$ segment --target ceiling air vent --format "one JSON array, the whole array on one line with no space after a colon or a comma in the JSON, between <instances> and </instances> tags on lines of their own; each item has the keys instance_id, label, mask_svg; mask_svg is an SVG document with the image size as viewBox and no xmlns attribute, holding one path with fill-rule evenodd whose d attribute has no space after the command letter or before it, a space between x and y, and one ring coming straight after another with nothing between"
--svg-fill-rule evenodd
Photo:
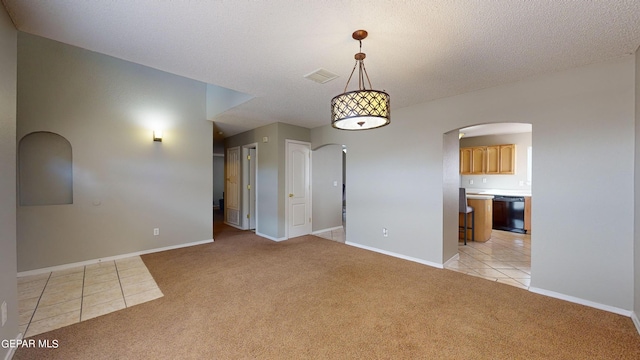
<instances>
[{"instance_id":1,"label":"ceiling air vent","mask_svg":"<svg viewBox=\"0 0 640 360\"><path fill-rule=\"evenodd\" d=\"M304 76L306 78L313 81L318 83L323 84L332 80L340 76L338 76L338 75L321 68L320 68Z\"/></svg>"}]
</instances>

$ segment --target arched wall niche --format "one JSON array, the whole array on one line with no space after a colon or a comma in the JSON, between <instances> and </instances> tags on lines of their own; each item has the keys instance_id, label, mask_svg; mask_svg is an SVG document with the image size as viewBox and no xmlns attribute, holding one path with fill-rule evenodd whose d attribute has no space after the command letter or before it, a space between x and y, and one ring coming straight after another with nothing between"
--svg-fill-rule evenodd
<instances>
[{"instance_id":1,"label":"arched wall niche","mask_svg":"<svg viewBox=\"0 0 640 360\"><path fill-rule=\"evenodd\" d=\"M24 206L60 205L73 203L73 181L72 158L72 148L70 142L62 136L52 132L39 131L27 134L20 140L18 148L18 171L19 205Z\"/></svg>"}]
</instances>

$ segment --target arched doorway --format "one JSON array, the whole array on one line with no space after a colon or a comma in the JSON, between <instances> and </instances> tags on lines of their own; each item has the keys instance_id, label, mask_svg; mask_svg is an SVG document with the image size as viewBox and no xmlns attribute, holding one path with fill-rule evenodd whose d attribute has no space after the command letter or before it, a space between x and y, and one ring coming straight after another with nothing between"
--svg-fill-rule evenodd
<instances>
[{"instance_id":1,"label":"arched doorway","mask_svg":"<svg viewBox=\"0 0 640 360\"><path fill-rule=\"evenodd\" d=\"M528 289L531 278L531 233L530 214L531 196L532 128L530 124L512 123L498 123L472 126L445 133L445 150L444 163L445 183L444 196L449 196L460 188L466 188L468 205L476 208L476 225L475 234L485 232L488 236L479 236L475 242L468 242L466 246L461 242L456 243L458 254L445 263L445 268L463 273ZM502 198L522 200L517 206L522 207L523 217L526 203L528 220L522 222L522 232L515 228L507 231L494 229L497 225L493 218L495 210L494 203L500 205ZM505 148L514 149L513 169L509 170L506 162L502 172L495 169L495 160L490 156L498 156L498 166L501 146ZM485 162L470 167L462 155L472 151L475 155L475 160ZM449 232L457 231L460 222L458 216L455 221L444 222ZM457 135L459 140L455 155L453 141ZM445 239L445 247L453 245ZM453 189L455 183L457 178L457 188ZM524 227L529 227L525 233Z\"/></svg>"},{"instance_id":2,"label":"arched doorway","mask_svg":"<svg viewBox=\"0 0 640 360\"><path fill-rule=\"evenodd\" d=\"M312 149L314 158L312 176L314 185L313 190L313 234L317 236L342 243L346 242L346 172L346 146L338 144L328 144Z\"/></svg>"}]
</instances>

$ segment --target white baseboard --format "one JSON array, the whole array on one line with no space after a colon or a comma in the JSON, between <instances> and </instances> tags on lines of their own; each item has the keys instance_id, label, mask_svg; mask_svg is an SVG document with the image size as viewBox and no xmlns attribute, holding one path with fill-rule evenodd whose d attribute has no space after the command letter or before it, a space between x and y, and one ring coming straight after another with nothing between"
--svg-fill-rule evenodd
<instances>
[{"instance_id":1,"label":"white baseboard","mask_svg":"<svg viewBox=\"0 0 640 360\"><path fill-rule=\"evenodd\" d=\"M5 356L5 360L11 360L16 351L16 347L9 347L8 351ZM18 341L22 339L23 338L23 334L21 333L19 333L16 338L15 340Z\"/></svg>"},{"instance_id":2,"label":"white baseboard","mask_svg":"<svg viewBox=\"0 0 640 360\"><path fill-rule=\"evenodd\" d=\"M529 291L539 294L575 303L598 309L610 312L629 317L631 317L632 313L631 311L599 303L568 295L534 287L530 287ZM638 327L638 324L635 325Z\"/></svg>"},{"instance_id":3,"label":"white baseboard","mask_svg":"<svg viewBox=\"0 0 640 360\"><path fill-rule=\"evenodd\" d=\"M437 268L442 269L444 268L442 264L437 263L424 260L392 252L355 243L350 242L346 242L346 244L352 246L360 248L367 250L376 252L387 255L406 260L430 266Z\"/></svg>"},{"instance_id":4,"label":"white baseboard","mask_svg":"<svg viewBox=\"0 0 640 360\"><path fill-rule=\"evenodd\" d=\"M30 270L18 273L16 277L21 277L40 274L50 272L64 270L76 267L89 265L108 261L112 261L120 259L152 253L176 249L210 243L214 242L214 239L205 240L182 244L146 250L102 258L73 263L54 266L45 268Z\"/></svg>"},{"instance_id":5,"label":"white baseboard","mask_svg":"<svg viewBox=\"0 0 640 360\"><path fill-rule=\"evenodd\" d=\"M278 238L273 237L265 234L260 233L256 231L256 233L255 234L261 237L266 238L270 240L278 242L283 241L288 239L286 237Z\"/></svg>"},{"instance_id":6,"label":"white baseboard","mask_svg":"<svg viewBox=\"0 0 640 360\"><path fill-rule=\"evenodd\" d=\"M459 253L457 253L448 260L444 263L443 267L446 268L451 262L459 260Z\"/></svg>"},{"instance_id":7,"label":"white baseboard","mask_svg":"<svg viewBox=\"0 0 640 360\"><path fill-rule=\"evenodd\" d=\"M325 232L336 230L342 230L343 228L343 226L338 226L336 227L328 228L315 231L314 231L310 234L314 235Z\"/></svg>"},{"instance_id":8,"label":"white baseboard","mask_svg":"<svg viewBox=\"0 0 640 360\"><path fill-rule=\"evenodd\" d=\"M636 311L632 311L631 316L631 318L639 334L640 334L640 320L635 312Z\"/></svg>"}]
</instances>

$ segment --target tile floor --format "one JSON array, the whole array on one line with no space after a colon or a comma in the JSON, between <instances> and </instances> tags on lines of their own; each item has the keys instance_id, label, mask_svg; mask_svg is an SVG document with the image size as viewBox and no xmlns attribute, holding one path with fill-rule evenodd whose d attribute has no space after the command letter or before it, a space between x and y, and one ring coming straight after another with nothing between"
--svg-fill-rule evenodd
<instances>
[{"instance_id":1,"label":"tile floor","mask_svg":"<svg viewBox=\"0 0 640 360\"><path fill-rule=\"evenodd\" d=\"M466 246L460 242L458 248L460 256L457 260L451 261L445 265L445 269L451 270L518 287L528 290L531 279L531 235L514 233L506 231L493 230L489 242L467 242ZM322 238L344 243L345 241L344 227L341 229L333 230L315 234L314 235Z\"/></svg>"},{"instance_id":2,"label":"tile floor","mask_svg":"<svg viewBox=\"0 0 640 360\"><path fill-rule=\"evenodd\" d=\"M342 228L323 232L314 234L313 235L323 238L339 242L344 243L346 242L346 238L344 228L343 226Z\"/></svg>"},{"instance_id":3,"label":"tile floor","mask_svg":"<svg viewBox=\"0 0 640 360\"><path fill-rule=\"evenodd\" d=\"M127 258L68 269L18 278L18 295L20 331L25 338L109 313L155 299L163 296L155 281L139 256Z\"/></svg>"},{"instance_id":4,"label":"tile floor","mask_svg":"<svg viewBox=\"0 0 640 360\"><path fill-rule=\"evenodd\" d=\"M528 289L530 284L531 265L530 261L531 247L531 234L521 234L497 230L493 230L491 239L486 242L469 242L465 247L460 241L459 246L459 258L446 264L445 268L451 270L518 287ZM343 243L345 242L345 228L314 234L316 236Z\"/></svg>"},{"instance_id":5,"label":"tile floor","mask_svg":"<svg viewBox=\"0 0 640 360\"><path fill-rule=\"evenodd\" d=\"M531 238L530 234L521 234L503 231L493 230L491 239L486 242L467 242L466 246L459 242L459 259L451 261L444 266L447 269L526 289L529 289L531 274Z\"/></svg>"}]
</instances>

